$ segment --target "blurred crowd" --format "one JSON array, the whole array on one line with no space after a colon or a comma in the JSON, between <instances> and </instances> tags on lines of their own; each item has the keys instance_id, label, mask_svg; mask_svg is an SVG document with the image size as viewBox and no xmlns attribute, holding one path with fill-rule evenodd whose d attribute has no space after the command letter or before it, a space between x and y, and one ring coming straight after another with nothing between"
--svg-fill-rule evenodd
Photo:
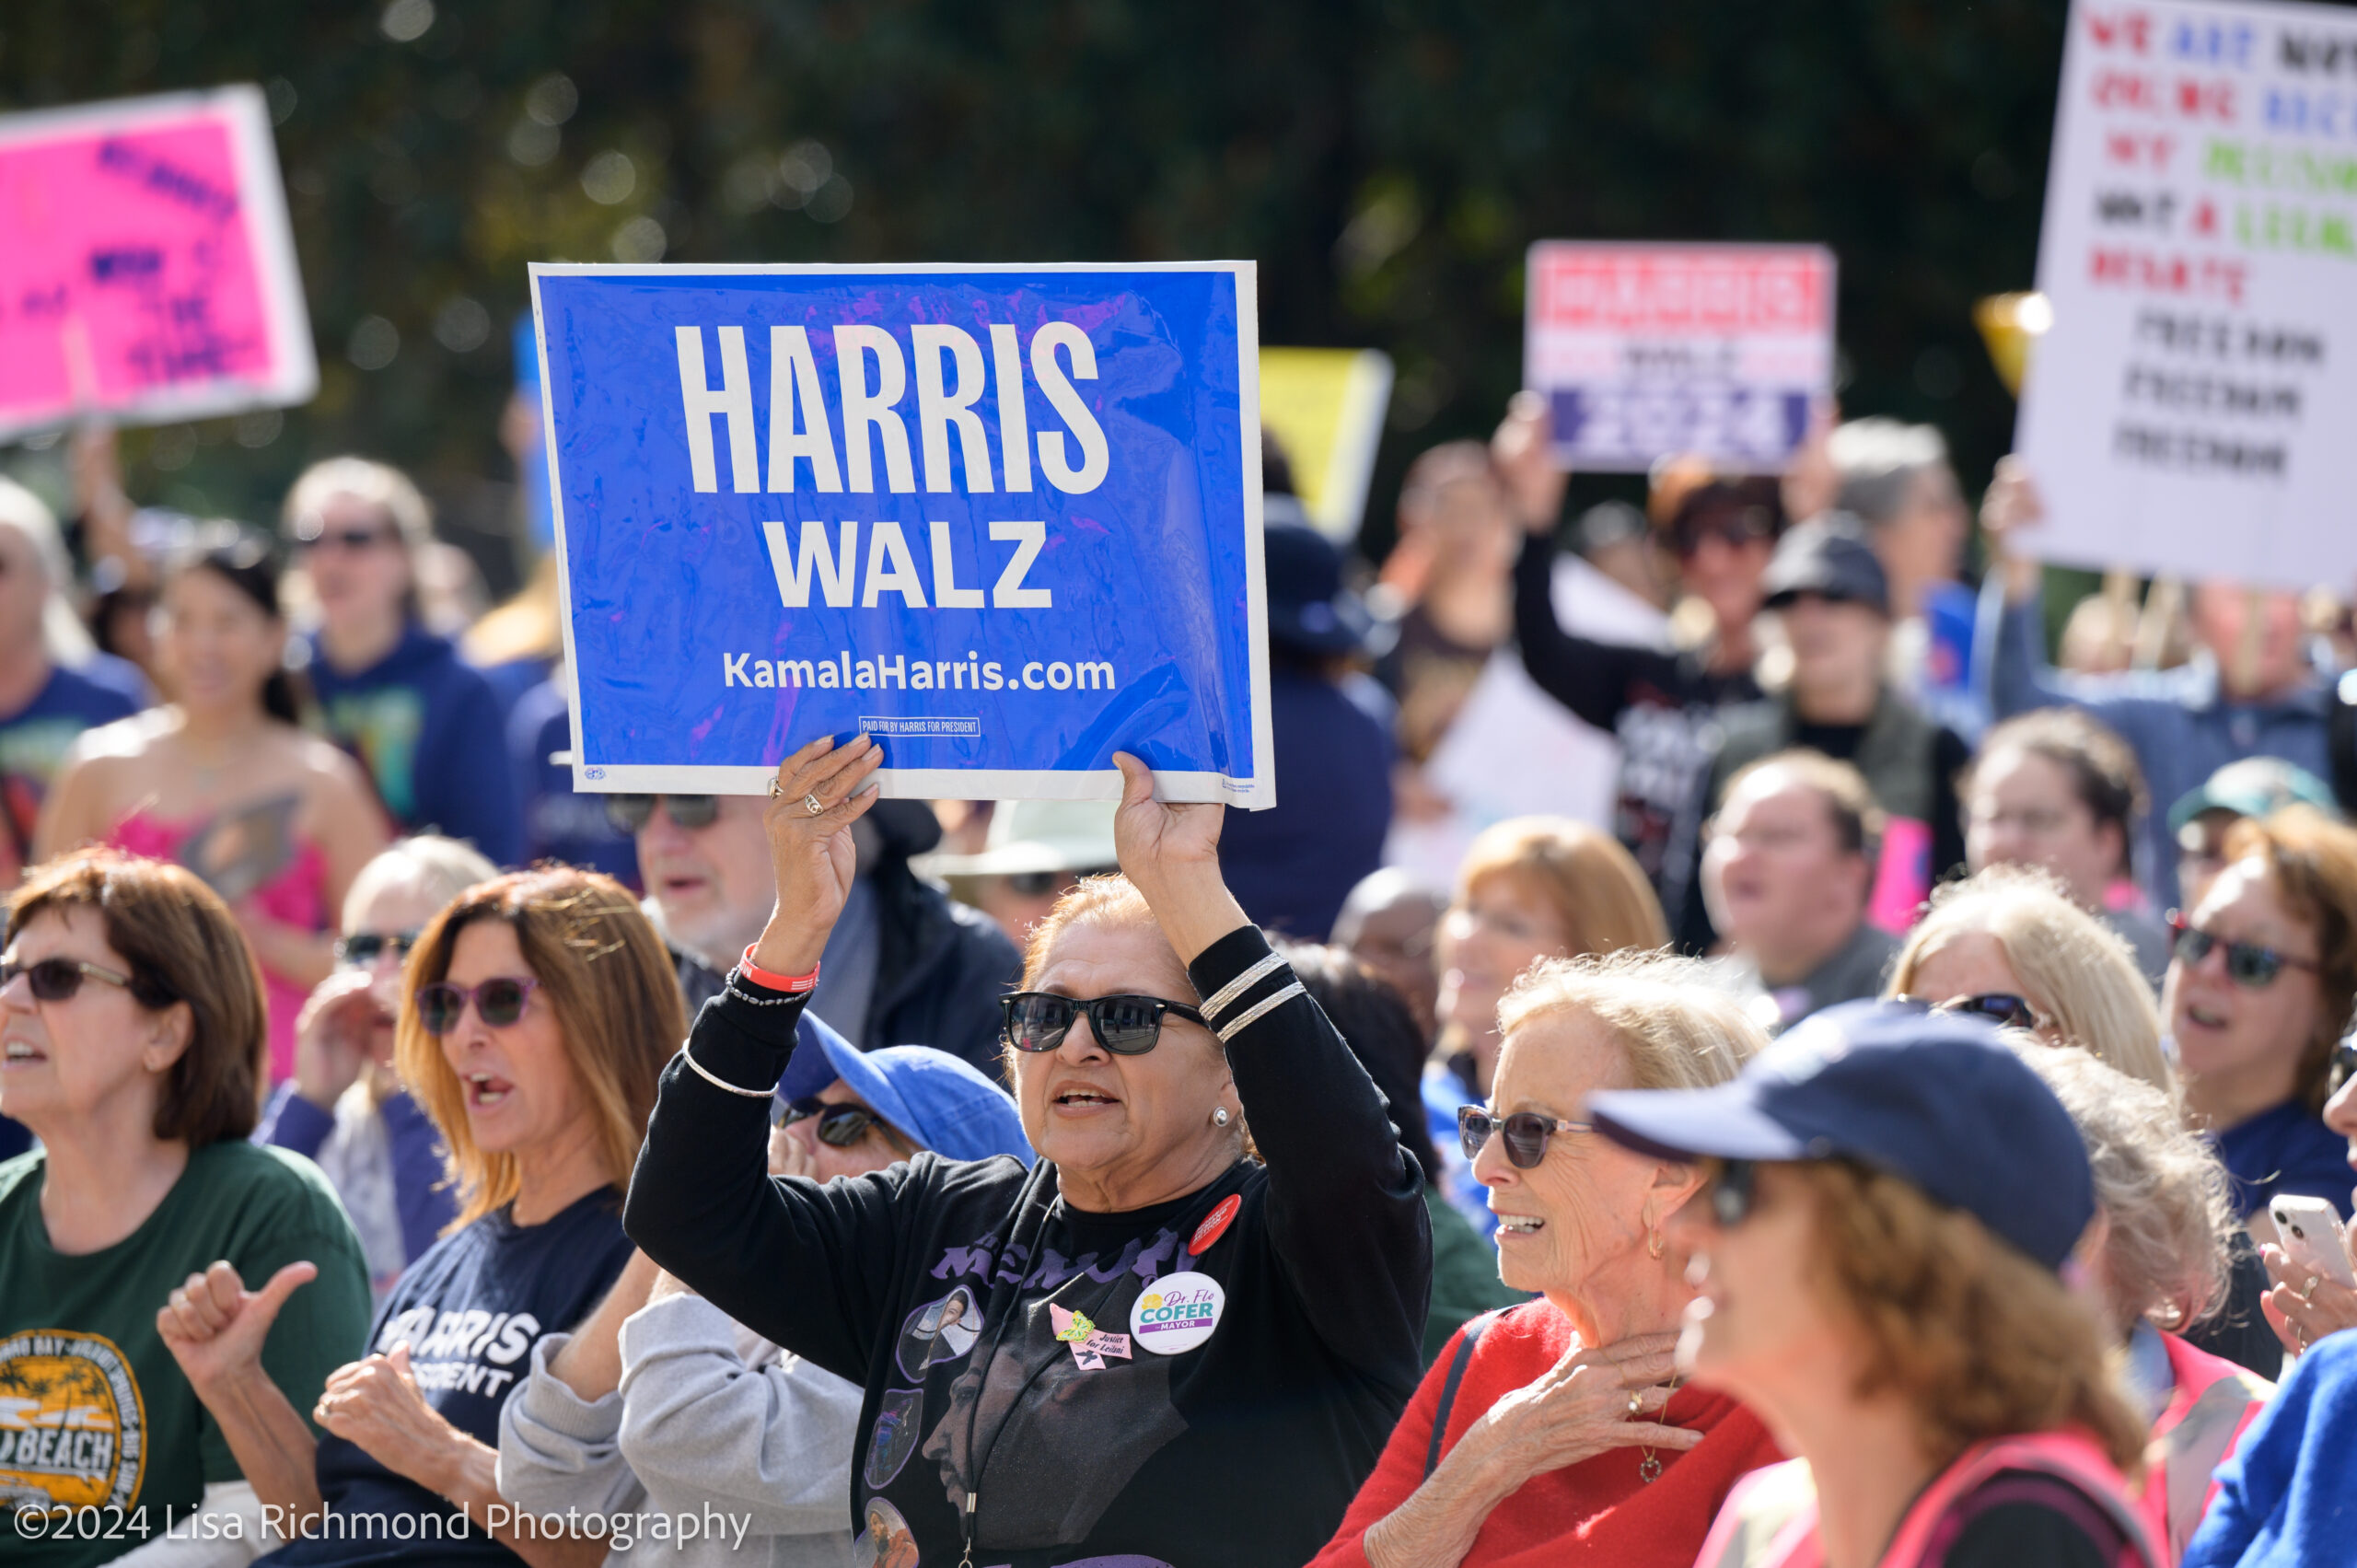
<instances>
[{"instance_id":1,"label":"blurred crowd","mask_svg":"<svg viewBox=\"0 0 2357 1568\"><path fill-rule=\"evenodd\" d=\"M771 796L576 795L555 567L494 607L409 475L357 456L307 469L272 527L169 516L127 496L106 434L75 436L59 505L0 479L0 882L11 888L0 1010L0 1486L10 1560L59 1564L691 1562L1406 1564L2286 1564L2344 1561L2357 1481L2357 1274L2344 1239L2357 1139L2357 646L2336 593L2114 577L2061 615L2044 603L2038 475L2006 459L1974 515L1936 429L1827 418L1781 477L1663 461L1646 497L1567 517L1544 402L1523 395L1489 441L1438 445L1409 465L1388 557L1362 562L1310 524L1273 441L1264 452L1270 704L1281 806L1257 814L1162 805L1132 761L1122 803L877 800L872 744L816 742L784 761ZM128 1537L82 1527L106 1510L157 1513Z\"/></svg>"}]
</instances>

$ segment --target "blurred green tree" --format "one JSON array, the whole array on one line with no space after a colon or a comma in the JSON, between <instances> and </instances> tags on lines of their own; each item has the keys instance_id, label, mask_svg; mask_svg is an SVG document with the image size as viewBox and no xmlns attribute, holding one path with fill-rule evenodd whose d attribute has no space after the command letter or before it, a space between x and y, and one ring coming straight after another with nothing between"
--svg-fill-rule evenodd
<instances>
[{"instance_id":1,"label":"blurred green tree","mask_svg":"<svg viewBox=\"0 0 2357 1568\"><path fill-rule=\"evenodd\" d=\"M498 427L528 260L1258 259L1264 342L1383 346L1401 372L1366 541L1385 548L1398 473L1423 444L1487 430L1518 379L1523 250L1538 238L1823 240L1839 252L1845 404L1945 425L1972 482L2008 444L2014 411L1972 334L1972 299L2031 279L2065 10L2063 0L1800 0L1769 7L1704 0L1461 5L1434 0L1217 0L1184 6L1130 0L243 0L233 6L182 0L14 0L0 15L0 110L252 79L270 89L324 378L318 401L284 420L223 421L128 439L136 494L261 519L302 462L353 447L412 466L442 501L452 537L497 554L510 511ZM1590 479L1574 499L1617 488Z\"/></svg>"}]
</instances>

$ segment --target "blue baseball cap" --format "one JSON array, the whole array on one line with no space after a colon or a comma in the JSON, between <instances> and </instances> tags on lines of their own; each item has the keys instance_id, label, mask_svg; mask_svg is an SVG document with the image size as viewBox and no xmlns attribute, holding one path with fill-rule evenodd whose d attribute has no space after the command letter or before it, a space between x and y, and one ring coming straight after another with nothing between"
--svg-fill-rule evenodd
<instances>
[{"instance_id":1,"label":"blue baseball cap","mask_svg":"<svg viewBox=\"0 0 2357 1568\"><path fill-rule=\"evenodd\" d=\"M1029 1166L1034 1158L1012 1097L968 1063L937 1049L911 1045L863 1051L806 1009L797 1025L797 1045L775 1092L781 1104L814 1096L838 1078L888 1123L917 1144L952 1160L978 1160L1006 1154Z\"/></svg>"},{"instance_id":2,"label":"blue baseball cap","mask_svg":"<svg viewBox=\"0 0 2357 1568\"><path fill-rule=\"evenodd\" d=\"M1783 1035L1730 1083L1700 1090L1598 1092L1586 1105L1597 1131L1627 1146L1658 1157L1797 1161L1845 1157L1909 1181L1933 1200L1972 1214L1994 1234L2050 1270L2060 1270L2096 1212L2092 1175L2083 1138L2061 1101L1985 1020L1898 1002L1858 1002L1822 1010Z\"/></svg>"}]
</instances>

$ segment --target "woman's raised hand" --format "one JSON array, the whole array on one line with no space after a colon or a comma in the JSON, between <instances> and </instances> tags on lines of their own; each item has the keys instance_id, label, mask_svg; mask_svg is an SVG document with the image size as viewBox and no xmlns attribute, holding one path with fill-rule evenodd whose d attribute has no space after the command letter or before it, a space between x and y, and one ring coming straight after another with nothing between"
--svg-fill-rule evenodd
<instances>
[{"instance_id":1,"label":"woman's raised hand","mask_svg":"<svg viewBox=\"0 0 2357 1568\"><path fill-rule=\"evenodd\" d=\"M1678 1335L1666 1332L1631 1338L1596 1348L1575 1348L1533 1383L1504 1396L1476 1423L1450 1456L1488 1467L1504 1496L1533 1476L1579 1462L1611 1448L1636 1446L1676 1452L1693 1447L1704 1434L1654 1421L1668 1401Z\"/></svg>"},{"instance_id":2,"label":"woman's raised hand","mask_svg":"<svg viewBox=\"0 0 2357 1568\"><path fill-rule=\"evenodd\" d=\"M2300 1355L2327 1335L2357 1327L2357 1293L2331 1279L2293 1263L2281 1246L2270 1244L2261 1248L2261 1257L2270 1279L2270 1287L2261 1297L2262 1313L2289 1354Z\"/></svg>"},{"instance_id":3,"label":"woman's raised hand","mask_svg":"<svg viewBox=\"0 0 2357 1568\"><path fill-rule=\"evenodd\" d=\"M1491 439L1492 462L1519 521L1528 533L1543 536L1552 535L1558 525L1569 472L1557 463L1552 449L1551 412L1544 397L1535 391L1518 391L1509 401L1507 414Z\"/></svg>"},{"instance_id":4,"label":"woman's raised hand","mask_svg":"<svg viewBox=\"0 0 2357 1568\"><path fill-rule=\"evenodd\" d=\"M772 973L799 976L818 966L828 937L843 909L857 866L851 825L870 808L877 796L866 784L883 759L882 750L864 734L839 748L830 735L806 745L781 763L764 815L777 890L777 903L754 954L758 966Z\"/></svg>"},{"instance_id":5,"label":"woman's raised hand","mask_svg":"<svg viewBox=\"0 0 2357 1568\"><path fill-rule=\"evenodd\" d=\"M1144 897L1182 962L1190 962L1214 941L1248 923L1225 886L1219 868L1218 842L1225 808L1221 803L1167 803L1155 798L1155 778L1146 763L1130 753L1117 752L1112 759L1123 776L1123 796L1114 821L1115 848L1121 871Z\"/></svg>"}]
</instances>

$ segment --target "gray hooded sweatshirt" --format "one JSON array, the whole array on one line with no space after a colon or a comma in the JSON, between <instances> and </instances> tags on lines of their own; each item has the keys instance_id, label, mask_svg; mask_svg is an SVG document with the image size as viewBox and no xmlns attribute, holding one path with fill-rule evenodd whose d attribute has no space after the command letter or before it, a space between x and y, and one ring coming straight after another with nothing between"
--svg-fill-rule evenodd
<instances>
[{"instance_id":1,"label":"gray hooded sweatshirt","mask_svg":"<svg viewBox=\"0 0 2357 1568\"><path fill-rule=\"evenodd\" d=\"M682 1294L654 1302L624 1321L620 1341L622 1371L619 1391L586 1402L547 1369L570 1335L547 1334L533 1346L530 1375L505 1405L501 1418L497 1482L501 1496L530 1513L633 1516L632 1547L608 1554L609 1568L711 1568L765 1561L775 1568L850 1568L853 1561L850 1472L863 1389L760 1340L700 1296Z\"/></svg>"}]
</instances>

